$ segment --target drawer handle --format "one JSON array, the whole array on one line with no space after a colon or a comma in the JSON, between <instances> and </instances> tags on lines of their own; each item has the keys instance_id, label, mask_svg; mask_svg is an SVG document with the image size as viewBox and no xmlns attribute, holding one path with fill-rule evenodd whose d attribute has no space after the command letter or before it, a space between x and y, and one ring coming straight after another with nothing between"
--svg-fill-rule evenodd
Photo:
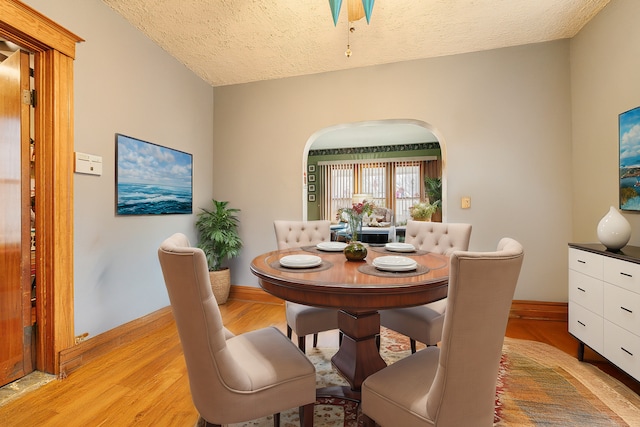
<instances>
[{"instance_id":1,"label":"drawer handle","mask_svg":"<svg viewBox=\"0 0 640 427\"><path fill-rule=\"evenodd\" d=\"M622 350L631 356L633 356L633 353L632 353L624 348L625 347L620 347L621 349Z\"/></svg>"},{"instance_id":2,"label":"drawer handle","mask_svg":"<svg viewBox=\"0 0 640 427\"><path fill-rule=\"evenodd\" d=\"M621 272L620 273L621 275L632 278L634 276L632 275L627 273Z\"/></svg>"},{"instance_id":3,"label":"drawer handle","mask_svg":"<svg viewBox=\"0 0 640 427\"><path fill-rule=\"evenodd\" d=\"M586 264L586 261L578 259L577 262L579 263Z\"/></svg>"},{"instance_id":4,"label":"drawer handle","mask_svg":"<svg viewBox=\"0 0 640 427\"><path fill-rule=\"evenodd\" d=\"M584 322L578 321L577 321L579 324L586 327L586 324L582 323Z\"/></svg>"},{"instance_id":5,"label":"drawer handle","mask_svg":"<svg viewBox=\"0 0 640 427\"><path fill-rule=\"evenodd\" d=\"M629 313L633 313L633 311L629 309L628 309L625 307L621 306L620 308L625 311Z\"/></svg>"},{"instance_id":6,"label":"drawer handle","mask_svg":"<svg viewBox=\"0 0 640 427\"><path fill-rule=\"evenodd\" d=\"M578 287L577 289L580 290L578 291L587 292L582 288Z\"/></svg>"}]
</instances>

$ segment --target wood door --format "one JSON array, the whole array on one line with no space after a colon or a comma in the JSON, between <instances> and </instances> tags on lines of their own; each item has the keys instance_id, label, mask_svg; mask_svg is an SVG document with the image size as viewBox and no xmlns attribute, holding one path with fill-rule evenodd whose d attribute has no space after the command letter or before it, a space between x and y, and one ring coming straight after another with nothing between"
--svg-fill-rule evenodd
<instances>
[{"instance_id":1,"label":"wood door","mask_svg":"<svg viewBox=\"0 0 640 427\"><path fill-rule=\"evenodd\" d=\"M0 386L22 377L33 370L32 354L31 285L30 250L29 144L29 100L23 103L23 94L29 98L29 56L26 52L17 51L0 64L0 197L2 201L0 209Z\"/></svg>"}]
</instances>

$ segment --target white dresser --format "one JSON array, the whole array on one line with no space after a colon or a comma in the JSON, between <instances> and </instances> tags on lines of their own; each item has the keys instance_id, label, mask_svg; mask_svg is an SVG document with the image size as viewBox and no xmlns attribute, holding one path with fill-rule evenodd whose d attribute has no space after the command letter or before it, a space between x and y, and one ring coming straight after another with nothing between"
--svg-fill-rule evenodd
<instances>
[{"instance_id":1,"label":"white dresser","mask_svg":"<svg viewBox=\"0 0 640 427\"><path fill-rule=\"evenodd\" d=\"M583 360L585 344L636 379L640 381L640 247L627 246L617 253L608 252L601 244L569 244L569 332L580 341L578 359Z\"/></svg>"}]
</instances>

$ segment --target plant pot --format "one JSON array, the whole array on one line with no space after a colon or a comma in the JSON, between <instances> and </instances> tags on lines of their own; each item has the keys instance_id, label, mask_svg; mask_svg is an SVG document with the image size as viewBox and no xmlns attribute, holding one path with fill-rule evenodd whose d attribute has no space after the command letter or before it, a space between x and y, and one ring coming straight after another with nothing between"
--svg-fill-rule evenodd
<instances>
[{"instance_id":1,"label":"plant pot","mask_svg":"<svg viewBox=\"0 0 640 427\"><path fill-rule=\"evenodd\" d=\"M230 272L229 268L224 268L217 271L209 271L210 280L213 293L218 305L224 304L227 300L229 295L230 289Z\"/></svg>"},{"instance_id":2,"label":"plant pot","mask_svg":"<svg viewBox=\"0 0 640 427\"><path fill-rule=\"evenodd\" d=\"M351 242L347 245L343 251L347 260L350 261L361 261L365 259L368 252L366 247L363 243L355 241L357 242Z\"/></svg>"}]
</instances>

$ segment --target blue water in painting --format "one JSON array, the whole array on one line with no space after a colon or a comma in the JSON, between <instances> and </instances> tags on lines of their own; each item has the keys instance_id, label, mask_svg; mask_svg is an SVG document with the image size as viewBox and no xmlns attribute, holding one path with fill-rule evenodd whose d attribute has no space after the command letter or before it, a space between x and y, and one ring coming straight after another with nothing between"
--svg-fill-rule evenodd
<instances>
[{"instance_id":1,"label":"blue water in painting","mask_svg":"<svg viewBox=\"0 0 640 427\"><path fill-rule=\"evenodd\" d=\"M192 214L192 189L189 187L180 187L164 186L148 184L140 184L118 183L118 196L117 215L147 215L170 214Z\"/></svg>"},{"instance_id":2,"label":"blue water in painting","mask_svg":"<svg viewBox=\"0 0 640 427\"><path fill-rule=\"evenodd\" d=\"M640 178L634 177L629 177L627 178L622 178L620 181L620 188L630 188L634 190L639 197L633 197L628 199L625 204L620 207L625 210L629 210L640 211Z\"/></svg>"}]
</instances>

